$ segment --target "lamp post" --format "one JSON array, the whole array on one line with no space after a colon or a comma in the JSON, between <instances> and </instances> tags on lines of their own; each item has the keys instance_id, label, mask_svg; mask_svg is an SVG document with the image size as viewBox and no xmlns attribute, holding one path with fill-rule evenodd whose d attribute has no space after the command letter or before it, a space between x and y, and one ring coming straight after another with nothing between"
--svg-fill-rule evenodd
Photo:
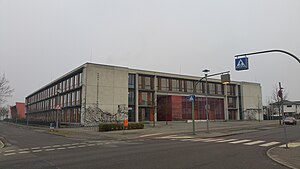
<instances>
[{"instance_id":1,"label":"lamp post","mask_svg":"<svg viewBox=\"0 0 300 169\"><path fill-rule=\"evenodd\" d=\"M207 133L209 133L209 123L208 108L208 84L207 80L208 74L210 71L211 70L205 69L204 68L203 73L205 73L205 87L206 85L205 89L206 87L205 94L205 111L206 121Z\"/></svg>"},{"instance_id":2,"label":"lamp post","mask_svg":"<svg viewBox=\"0 0 300 169\"><path fill-rule=\"evenodd\" d=\"M210 77L218 75L221 75L221 82L224 84L226 84L230 82L230 78L229 73L231 71L227 71L213 74L210 75L206 74L210 71L207 69L206 69L202 71L205 73L205 77L203 77L201 78L194 84L193 89L192 98L193 96L192 103L192 113L191 111L192 117L193 131L193 135L195 135L195 127L194 110L194 104L196 97L195 98L196 88L197 84L203 80L205 78L206 80L206 85L205 96L206 100L205 105L205 111L207 123L207 132L209 132L208 111L208 87L207 78Z\"/></svg>"},{"instance_id":3,"label":"lamp post","mask_svg":"<svg viewBox=\"0 0 300 169\"><path fill-rule=\"evenodd\" d=\"M56 129L59 127L58 122L59 118L58 117L58 112L60 109L60 104L59 100L60 96L59 97L61 90L59 89L57 89L57 93L56 106Z\"/></svg>"}]
</instances>

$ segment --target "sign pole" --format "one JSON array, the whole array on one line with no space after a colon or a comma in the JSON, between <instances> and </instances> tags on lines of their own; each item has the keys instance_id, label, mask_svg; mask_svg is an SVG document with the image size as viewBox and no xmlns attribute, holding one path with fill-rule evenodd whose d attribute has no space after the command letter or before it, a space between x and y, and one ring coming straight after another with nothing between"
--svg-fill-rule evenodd
<instances>
[{"instance_id":1,"label":"sign pole","mask_svg":"<svg viewBox=\"0 0 300 169\"><path fill-rule=\"evenodd\" d=\"M279 87L278 96L280 97L281 101L281 108L282 120L284 132L284 136L285 140L286 148L288 148L288 143L287 136L286 127L284 121L285 116L283 108L283 95L282 91L283 87L282 89L281 84L279 81Z\"/></svg>"}]
</instances>

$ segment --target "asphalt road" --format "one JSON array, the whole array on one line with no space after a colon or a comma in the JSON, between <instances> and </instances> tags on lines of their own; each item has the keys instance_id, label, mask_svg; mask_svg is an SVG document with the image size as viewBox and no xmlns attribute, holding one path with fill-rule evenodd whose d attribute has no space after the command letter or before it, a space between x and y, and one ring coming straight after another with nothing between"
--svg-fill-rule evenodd
<instances>
[{"instance_id":1,"label":"asphalt road","mask_svg":"<svg viewBox=\"0 0 300 169\"><path fill-rule=\"evenodd\" d=\"M148 169L162 168L183 169L202 168L200 169L235 168L251 169L264 168L281 169L285 167L273 161L266 156L266 151L273 146L278 146L284 143L283 130L282 128L265 129L250 133L210 139L203 139L184 134L160 137L155 137L144 139L124 141L120 140L108 141L110 140L72 140L64 137L47 134L38 130L31 130L0 123L0 136L5 137L7 141L10 145L0 150L0 169L12 169L23 168L21 169L50 168L71 169L82 168L86 169L93 168L127 169L142 168ZM300 125L287 127L289 141L300 139L299 131Z\"/></svg>"}]
</instances>

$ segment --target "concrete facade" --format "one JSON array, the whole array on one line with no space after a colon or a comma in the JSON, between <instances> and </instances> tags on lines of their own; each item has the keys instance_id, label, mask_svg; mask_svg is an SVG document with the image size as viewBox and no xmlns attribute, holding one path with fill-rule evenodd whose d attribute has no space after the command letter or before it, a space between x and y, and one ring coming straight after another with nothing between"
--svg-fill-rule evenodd
<instances>
[{"instance_id":1,"label":"concrete facade","mask_svg":"<svg viewBox=\"0 0 300 169\"><path fill-rule=\"evenodd\" d=\"M240 82L241 93L242 97L241 98L241 102L243 103L241 107L244 115L243 118L243 120L261 120L263 119L263 115L262 108L263 110L262 99L262 93L260 84L256 83L242 82Z\"/></svg>"},{"instance_id":2,"label":"concrete facade","mask_svg":"<svg viewBox=\"0 0 300 169\"><path fill-rule=\"evenodd\" d=\"M191 95L194 85L201 77L183 75L151 71L141 70L115 66L90 63L86 63L29 95L26 99L27 116L34 120L53 121L57 120L62 123L73 124L77 124L82 126L95 125L107 121L112 121L112 118L123 119L119 117L128 114L129 120L137 122L163 120L168 117L172 120L186 120L191 118L191 114L190 103L187 98ZM247 111L252 110L258 111L262 109L261 88L260 84L254 83L233 81L227 85L223 85L219 79L215 79L209 78L208 95L210 108L208 114L210 120L261 120L263 114L248 118ZM206 89L204 82L200 82L196 87L196 101L195 118L200 120L205 119L204 108L204 100ZM182 104L179 107L173 106L172 110L164 106L172 104L173 100L177 104ZM182 119L172 119L175 118L182 117ZM164 116L160 113L166 113Z\"/></svg>"}]
</instances>

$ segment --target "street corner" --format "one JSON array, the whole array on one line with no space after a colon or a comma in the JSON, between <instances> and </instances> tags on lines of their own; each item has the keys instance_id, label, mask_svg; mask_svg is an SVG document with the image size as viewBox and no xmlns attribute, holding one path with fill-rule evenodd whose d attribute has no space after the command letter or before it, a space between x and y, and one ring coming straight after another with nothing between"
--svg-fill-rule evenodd
<instances>
[{"instance_id":1,"label":"street corner","mask_svg":"<svg viewBox=\"0 0 300 169\"><path fill-rule=\"evenodd\" d=\"M272 148L267 151L267 156L274 161L289 168L295 169L299 169L300 167L300 163L299 159L300 153L300 141L298 141L296 142L288 143L287 145L285 144L278 146Z\"/></svg>"}]
</instances>

